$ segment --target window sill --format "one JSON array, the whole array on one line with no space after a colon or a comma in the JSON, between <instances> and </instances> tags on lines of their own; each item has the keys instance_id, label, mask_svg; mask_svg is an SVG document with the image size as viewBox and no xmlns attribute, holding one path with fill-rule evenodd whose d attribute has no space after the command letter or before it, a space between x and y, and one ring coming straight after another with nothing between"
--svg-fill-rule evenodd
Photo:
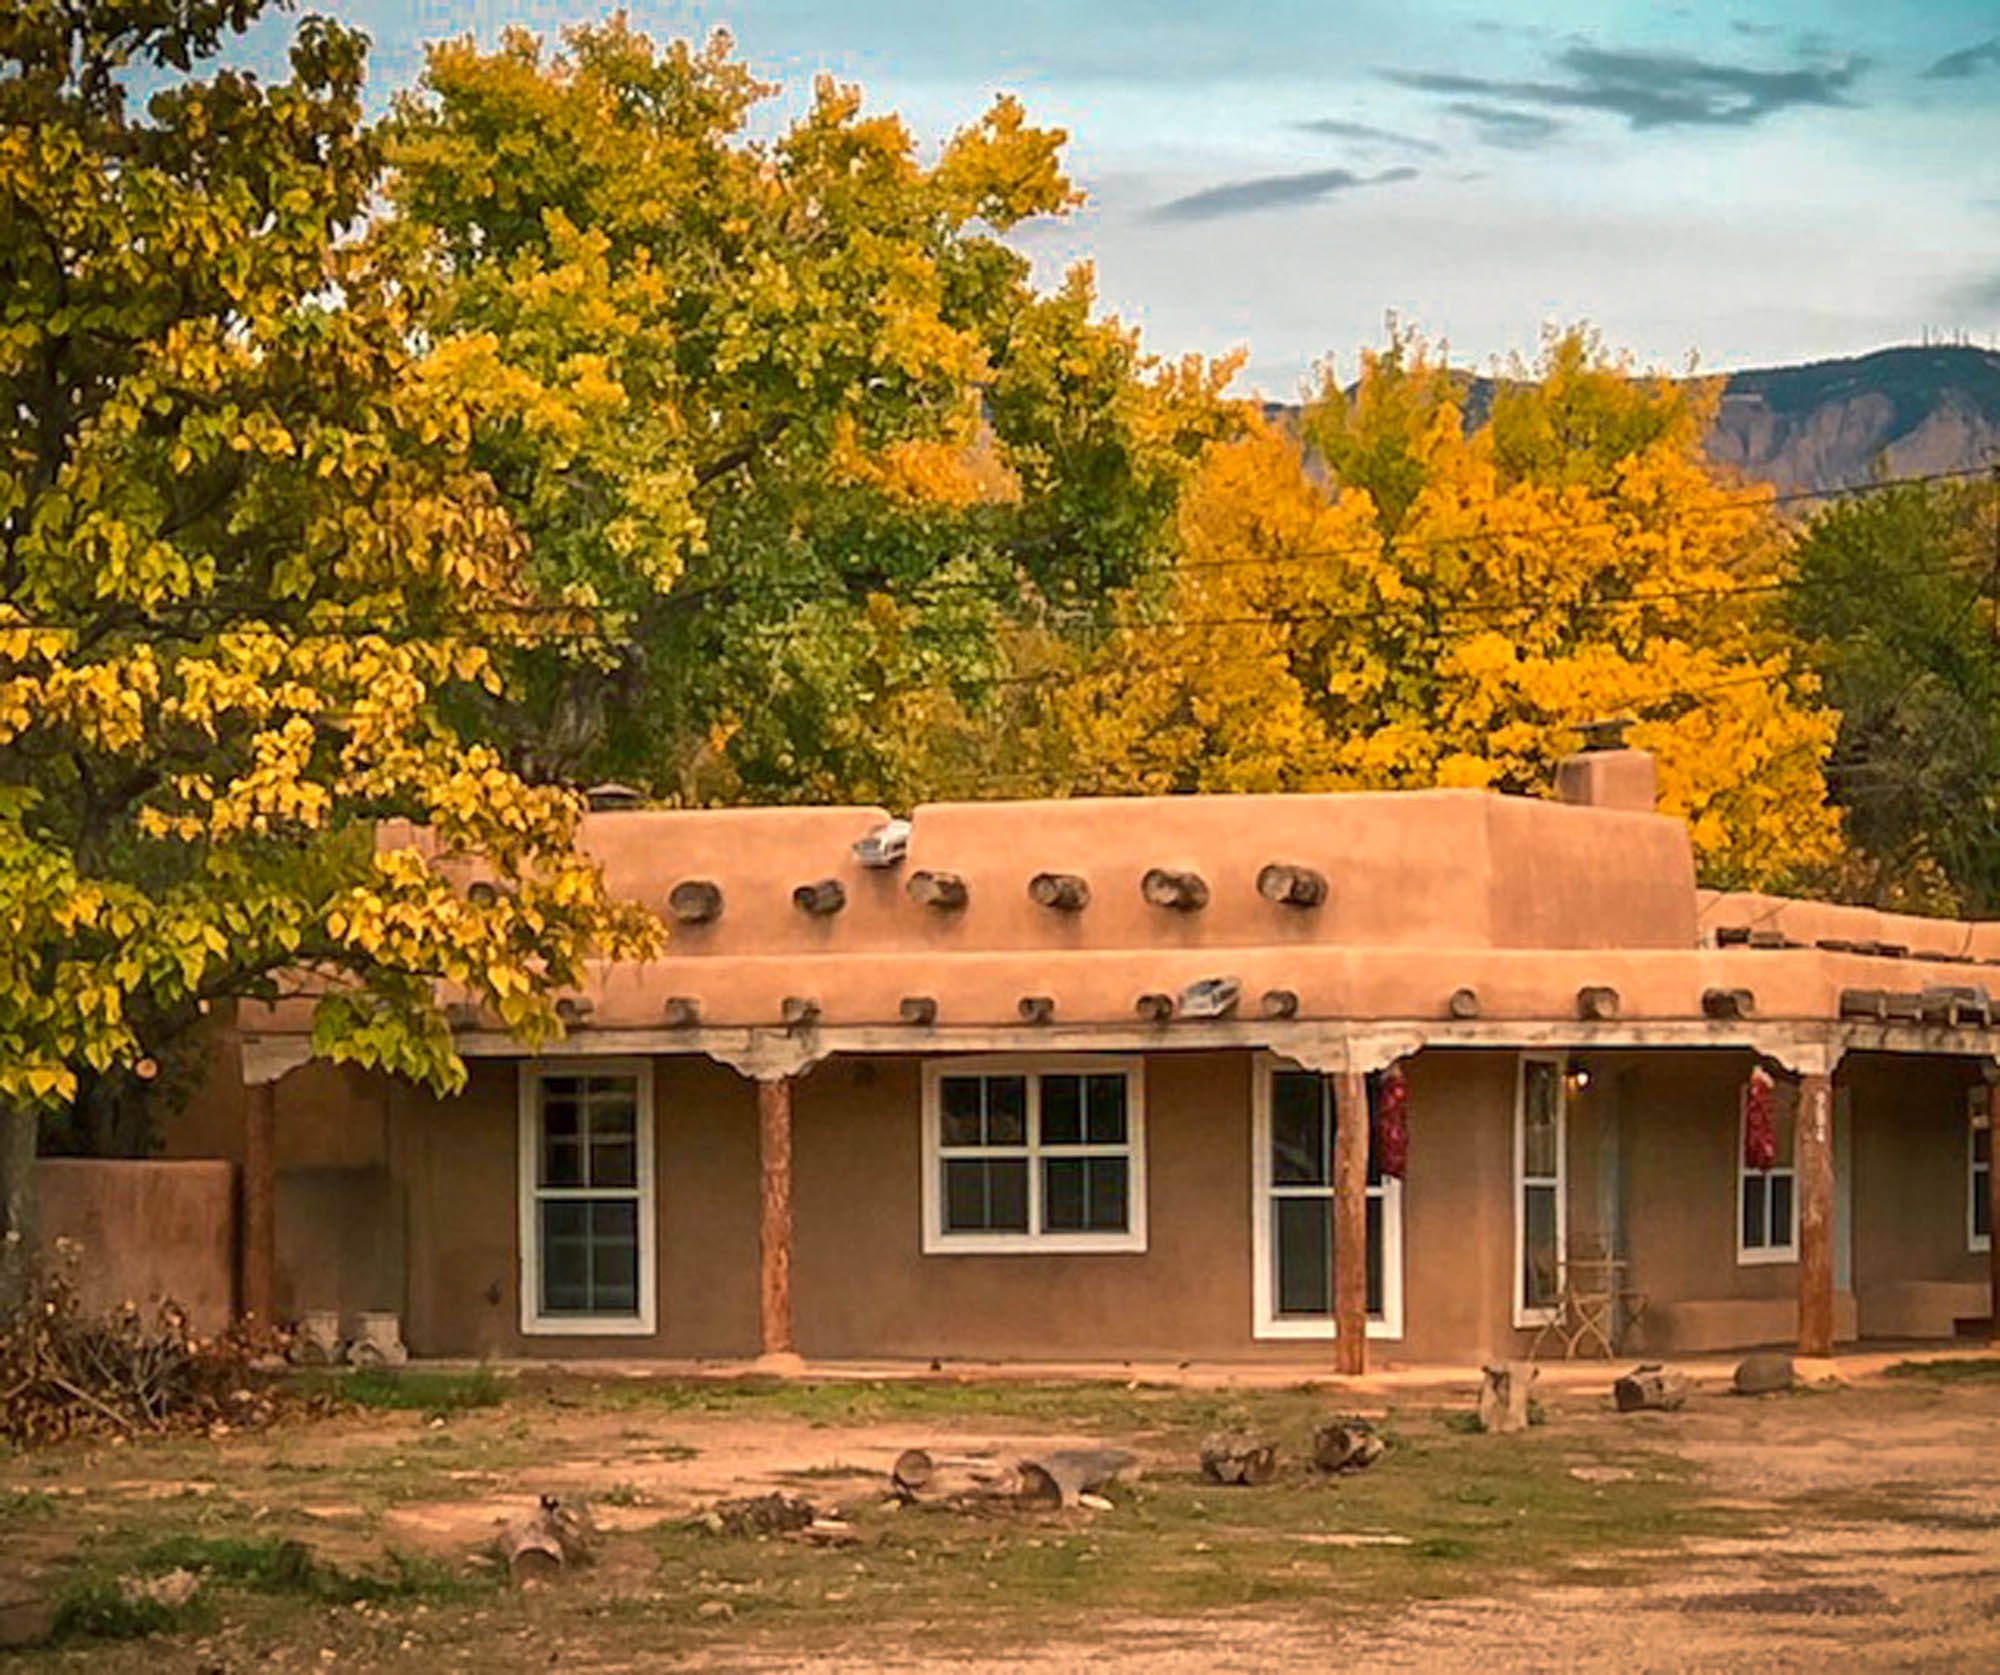
<instances>
[{"instance_id":1,"label":"window sill","mask_svg":"<svg viewBox=\"0 0 2000 1675\"><path fill-rule=\"evenodd\" d=\"M922 1247L924 1256L1138 1254L1148 1249L1144 1232L1105 1235L1087 1234L1034 1235L1030 1234L927 1234Z\"/></svg>"},{"instance_id":2,"label":"window sill","mask_svg":"<svg viewBox=\"0 0 2000 1675\"><path fill-rule=\"evenodd\" d=\"M1332 1320L1306 1319L1260 1321L1253 1329L1253 1337L1260 1341L1335 1341L1339 1335ZM1372 1316L1367 1323L1366 1337L1372 1341L1400 1341L1403 1335L1400 1324Z\"/></svg>"},{"instance_id":3,"label":"window sill","mask_svg":"<svg viewBox=\"0 0 2000 1675\"><path fill-rule=\"evenodd\" d=\"M1975 1236L1969 1240L1968 1253L1975 1255L1985 1255L1990 1254L1991 1246L1990 1236Z\"/></svg>"},{"instance_id":4,"label":"window sill","mask_svg":"<svg viewBox=\"0 0 2000 1675\"><path fill-rule=\"evenodd\" d=\"M1739 1266L1778 1266L1798 1263L1797 1247L1774 1247L1766 1249L1738 1249L1737 1262Z\"/></svg>"},{"instance_id":5,"label":"window sill","mask_svg":"<svg viewBox=\"0 0 2000 1675\"><path fill-rule=\"evenodd\" d=\"M623 1316L594 1318L565 1316L561 1317L524 1319L520 1328L524 1336L638 1337L655 1335L656 1327L652 1318Z\"/></svg>"}]
</instances>

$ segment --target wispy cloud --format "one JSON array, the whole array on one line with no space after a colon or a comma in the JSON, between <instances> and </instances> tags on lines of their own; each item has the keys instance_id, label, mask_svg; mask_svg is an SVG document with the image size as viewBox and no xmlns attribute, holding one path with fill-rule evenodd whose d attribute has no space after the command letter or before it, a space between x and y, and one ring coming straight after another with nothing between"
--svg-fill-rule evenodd
<instances>
[{"instance_id":1,"label":"wispy cloud","mask_svg":"<svg viewBox=\"0 0 2000 1675\"><path fill-rule=\"evenodd\" d=\"M1417 179L1419 171L1409 167L1397 167L1366 175L1339 168L1251 178L1198 191L1157 206L1147 218L1157 221L1186 223L1212 220L1270 209L1309 204L1345 191Z\"/></svg>"},{"instance_id":2,"label":"wispy cloud","mask_svg":"<svg viewBox=\"0 0 2000 1675\"><path fill-rule=\"evenodd\" d=\"M1315 119L1296 124L1300 130L1320 135L1360 142L1391 145L1422 155L1441 157L1446 155L1446 148L1430 140L1363 123L1334 119Z\"/></svg>"},{"instance_id":3,"label":"wispy cloud","mask_svg":"<svg viewBox=\"0 0 2000 1675\"><path fill-rule=\"evenodd\" d=\"M1538 112L1467 100L1450 102L1446 110L1472 126L1477 137L1485 144L1501 149L1526 150L1545 144L1563 130L1565 125L1557 119Z\"/></svg>"},{"instance_id":4,"label":"wispy cloud","mask_svg":"<svg viewBox=\"0 0 2000 1675\"><path fill-rule=\"evenodd\" d=\"M1568 80L1506 80L1453 73L1391 69L1383 72L1388 80L1419 91L1531 107L1601 111L1622 117L1635 129L1681 126L1747 126L1791 108L1841 106L1853 102L1846 96L1866 67L1866 60L1853 56L1837 64L1801 64L1783 70L1762 70L1675 53L1608 49L1579 44L1566 48L1555 61Z\"/></svg>"},{"instance_id":5,"label":"wispy cloud","mask_svg":"<svg viewBox=\"0 0 2000 1675\"><path fill-rule=\"evenodd\" d=\"M1938 59L1924 73L1924 80L1963 80L2000 68L2000 35L1978 44L1957 50Z\"/></svg>"}]
</instances>

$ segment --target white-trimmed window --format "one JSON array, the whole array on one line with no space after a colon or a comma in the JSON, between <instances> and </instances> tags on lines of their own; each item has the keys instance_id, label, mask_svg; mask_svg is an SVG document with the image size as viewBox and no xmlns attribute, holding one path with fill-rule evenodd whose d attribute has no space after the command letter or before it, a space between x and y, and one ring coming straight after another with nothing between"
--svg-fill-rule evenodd
<instances>
[{"instance_id":1,"label":"white-trimmed window","mask_svg":"<svg viewBox=\"0 0 2000 1675\"><path fill-rule=\"evenodd\" d=\"M523 1065L520 1081L520 1209L522 1332L533 1334L650 1335L655 1329L655 1205L653 1187L653 1111L651 1066L644 1061L595 1061Z\"/></svg>"},{"instance_id":2,"label":"white-trimmed window","mask_svg":"<svg viewBox=\"0 0 2000 1675\"><path fill-rule=\"evenodd\" d=\"M1566 1062L1560 1055L1529 1054L1520 1058L1514 1134L1515 1226L1514 1324L1518 1327L1537 1326L1555 1318L1561 1306L1567 1217L1566 1194Z\"/></svg>"},{"instance_id":3,"label":"white-trimmed window","mask_svg":"<svg viewBox=\"0 0 2000 1675\"><path fill-rule=\"evenodd\" d=\"M1253 1333L1261 1339L1329 1339L1334 1337L1334 1173L1338 1120L1335 1079L1264 1057L1258 1061L1253 1109ZM1399 1339L1403 1332L1402 1181L1381 1174L1378 1148L1371 1144L1366 1196L1366 1289L1369 1338Z\"/></svg>"},{"instance_id":4,"label":"white-trimmed window","mask_svg":"<svg viewBox=\"0 0 2000 1675\"><path fill-rule=\"evenodd\" d=\"M923 1247L926 1253L1140 1251L1146 1248L1143 1077L1139 1061L1130 1059L1060 1057L937 1061L926 1065L924 1079Z\"/></svg>"},{"instance_id":5,"label":"white-trimmed window","mask_svg":"<svg viewBox=\"0 0 2000 1675\"><path fill-rule=\"evenodd\" d=\"M1738 1261L1743 1265L1796 1262L1797 1258L1795 1153L1797 1101L1796 1089L1780 1082L1771 1093L1776 1162L1770 1170L1753 1170L1746 1163L1748 1089L1740 1096L1736 1140L1738 1183Z\"/></svg>"},{"instance_id":6,"label":"white-trimmed window","mask_svg":"<svg viewBox=\"0 0 2000 1675\"><path fill-rule=\"evenodd\" d=\"M1968 1145L1967 1149L1968 1203L1967 1215L1968 1249L1973 1252L1988 1252L1991 1244L1989 1180L1992 1165L1991 1130L1986 1088L1982 1084L1971 1091L1968 1119Z\"/></svg>"}]
</instances>

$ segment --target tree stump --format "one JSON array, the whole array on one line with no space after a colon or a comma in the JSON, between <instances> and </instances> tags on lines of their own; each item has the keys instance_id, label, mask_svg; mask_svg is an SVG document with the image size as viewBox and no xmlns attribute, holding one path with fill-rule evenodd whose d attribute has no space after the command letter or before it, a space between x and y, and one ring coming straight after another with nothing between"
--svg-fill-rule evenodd
<instances>
[{"instance_id":1,"label":"tree stump","mask_svg":"<svg viewBox=\"0 0 2000 1675\"><path fill-rule=\"evenodd\" d=\"M1684 1374L1668 1370L1658 1364L1643 1364L1615 1381L1613 1389L1614 1402L1620 1413L1648 1410L1676 1411L1685 1404L1691 1389L1690 1383Z\"/></svg>"},{"instance_id":2,"label":"tree stump","mask_svg":"<svg viewBox=\"0 0 2000 1675\"><path fill-rule=\"evenodd\" d=\"M565 1502L552 1495L543 1495L533 1515L503 1525L494 1540L494 1550L515 1586L551 1580L567 1568L589 1563L596 1555L596 1528L585 1503Z\"/></svg>"},{"instance_id":3,"label":"tree stump","mask_svg":"<svg viewBox=\"0 0 2000 1675\"><path fill-rule=\"evenodd\" d=\"M1529 1399L1531 1386L1538 1373L1532 1365L1524 1362L1509 1362L1485 1367L1478 1408L1480 1428L1491 1434L1508 1434L1525 1430L1529 1424Z\"/></svg>"},{"instance_id":4,"label":"tree stump","mask_svg":"<svg viewBox=\"0 0 2000 1675\"><path fill-rule=\"evenodd\" d=\"M1204 1479L1223 1484L1256 1486L1270 1482L1277 1472L1278 1446L1271 1440L1244 1432L1227 1431L1210 1434L1201 1444L1200 1467Z\"/></svg>"},{"instance_id":5,"label":"tree stump","mask_svg":"<svg viewBox=\"0 0 2000 1675\"><path fill-rule=\"evenodd\" d=\"M1329 1473L1346 1473L1365 1469L1375 1463L1386 1450L1386 1445L1368 1421L1354 1418L1342 1418L1322 1424L1314 1431L1313 1462L1318 1470Z\"/></svg>"}]
</instances>

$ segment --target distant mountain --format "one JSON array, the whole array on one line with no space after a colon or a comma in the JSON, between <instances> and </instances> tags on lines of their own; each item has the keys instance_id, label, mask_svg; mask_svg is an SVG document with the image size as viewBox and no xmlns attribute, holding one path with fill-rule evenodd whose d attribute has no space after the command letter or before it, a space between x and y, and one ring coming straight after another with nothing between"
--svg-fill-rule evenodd
<instances>
[{"instance_id":1,"label":"distant mountain","mask_svg":"<svg viewBox=\"0 0 2000 1675\"><path fill-rule=\"evenodd\" d=\"M1789 490L1824 490L1865 484L1880 474L1899 476L1963 470L2000 463L2000 353L1968 346L1909 346L1803 365L1746 370L1727 375L1720 412L1709 439L1709 452L1716 461ZM1494 381L1474 375L1466 379L1464 408L1469 422L1481 423L1490 407Z\"/></svg>"},{"instance_id":2,"label":"distant mountain","mask_svg":"<svg viewBox=\"0 0 2000 1675\"><path fill-rule=\"evenodd\" d=\"M1966 469L2000 461L2000 354L1968 346L1893 348L1854 358L1739 372L1729 376L1709 445L1712 458L1788 489L1828 489L1864 483L1879 471L1897 476Z\"/></svg>"}]
</instances>

